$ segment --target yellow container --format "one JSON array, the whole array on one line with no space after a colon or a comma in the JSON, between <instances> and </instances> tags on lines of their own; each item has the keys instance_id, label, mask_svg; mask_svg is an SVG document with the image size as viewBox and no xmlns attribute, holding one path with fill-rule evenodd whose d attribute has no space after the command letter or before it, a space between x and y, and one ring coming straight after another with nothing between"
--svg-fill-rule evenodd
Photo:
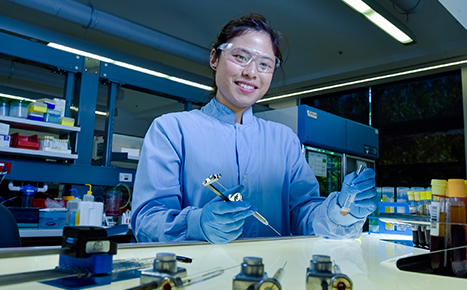
<instances>
[{"instance_id":1,"label":"yellow container","mask_svg":"<svg viewBox=\"0 0 467 290\"><path fill-rule=\"evenodd\" d=\"M415 191L414 194L414 199L415 201L419 201L421 199L421 195L420 193L422 192L418 191Z\"/></svg>"},{"instance_id":2,"label":"yellow container","mask_svg":"<svg viewBox=\"0 0 467 290\"><path fill-rule=\"evenodd\" d=\"M446 191L447 181L445 180L436 179L432 179L431 181L432 189L432 194L438 196L444 196L446 195Z\"/></svg>"},{"instance_id":3,"label":"yellow container","mask_svg":"<svg viewBox=\"0 0 467 290\"><path fill-rule=\"evenodd\" d=\"M45 113L47 112L47 105L44 103L39 102L36 102L29 104L28 108L28 112L32 112Z\"/></svg>"},{"instance_id":4,"label":"yellow container","mask_svg":"<svg viewBox=\"0 0 467 290\"><path fill-rule=\"evenodd\" d=\"M465 198L465 180L463 179L448 179L448 196L451 197L456 197Z\"/></svg>"},{"instance_id":5,"label":"yellow container","mask_svg":"<svg viewBox=\"0 0 467 290\"><path fill-rule=\"evenodd\" d=\"M74 118L65 117L61 117L60 120L60 124L63 125L70 126L74 126L74 122L75 122Z\"/></svg>"},{"instance_id":6,"label":"yellow container","mask_svg":"<svg viewBox=\"0 0 467 290\"><path fill-rule=\"evenodd\" d=\"M63 196L63 200L69 201L74 199L74 196Z\"/></svg>"},{"instance_id":7,"label":"yellow container","mask_svg":"<svg viewBox=\"0 0 467 290\"><path fill-rule=\"evenodd\" d=\"M425 199L428 200L432 200L432 191L425 191Z\"/></svg>"},{"instance_id":8,"label":"yellow container","mask_svg":"<svg viewBox=\"0 0 467 290\"><path fill-rule=\"evenodd\" d=\"M52 110L55 109L56 104L54 100L46 98L43 98L36 101L39 102L43 103L47 105L47 108Z\"/></svg>"}]
</instances>

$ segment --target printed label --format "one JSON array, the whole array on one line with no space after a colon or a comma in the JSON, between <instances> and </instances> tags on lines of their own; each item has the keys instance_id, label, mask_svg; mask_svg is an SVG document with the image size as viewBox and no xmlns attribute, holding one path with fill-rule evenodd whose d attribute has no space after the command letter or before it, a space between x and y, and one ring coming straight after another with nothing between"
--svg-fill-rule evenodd
<instances>
[{"instance_id":1,"label":"printed label","mask_svg":"<svg viewBox=\"0 0 467 290\"><path fill-rule=\"evenodd\" d=\"M110 241L90 241L86 243L86 253L96 253L109 252L110 248Z\"/></svg>"},{"instance_id":2,"label":"printed label","mask_svg":"<svg viewBox=\"0 0 467 290\"><path fill-rule=\"evenodd\" d=\"M434 236L439 236L439 220L440 206L439 202L432 202L430 209L431 230L430 234Z\"/></svg>"},{"instance_id":3,"label":"printed label","mask_svg":"<svg viewBox=\"0 0 467 290\"><path fill-rule=\"evenodd\" d=\"M311 118L317 119L317 113L309 110L307 110L307 116Z\"/></svg>"}]
</instances>

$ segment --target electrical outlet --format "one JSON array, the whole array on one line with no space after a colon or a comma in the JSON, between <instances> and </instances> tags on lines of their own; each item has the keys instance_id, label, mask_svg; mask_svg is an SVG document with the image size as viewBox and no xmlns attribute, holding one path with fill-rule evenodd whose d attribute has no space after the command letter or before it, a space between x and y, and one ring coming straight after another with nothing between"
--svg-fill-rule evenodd
<instances>
[{"instance_id":1,"label":"electrical outlet","mask_svg":"<svg viewBox=\"0 0 467 290\"><path fill-rule=\"evenodd\" d=\"M120 173L119 176L119 182L132 182L132 174L130 173Z\"/></svg>"},{"instance_id":2,"label":"electrical outlet","mask_svg":"<svg viewBox=\"0 0 467 290\"><path fill-rule=\"evenodd\" d=\"M11 163L9 162L0 162L0 175L7 174L9 174L11 170Z\"/></svg>"}]
</instances>

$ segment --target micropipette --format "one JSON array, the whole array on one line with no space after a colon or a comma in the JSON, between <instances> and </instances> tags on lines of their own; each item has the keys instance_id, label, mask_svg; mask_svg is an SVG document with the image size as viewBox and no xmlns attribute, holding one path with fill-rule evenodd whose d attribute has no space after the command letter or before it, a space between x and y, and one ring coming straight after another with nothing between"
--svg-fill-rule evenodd
<instances>
[{"instance_id":1,"label":"micropipette","mask_svg":"<svg viewBox=\"0 0 467 290\"><path fill-rule=\"evenodd\" d=\"M239 265L237 265L227 268L217 267L211 270L183 278L182 277L183 286L188 286L216 277L222 274L227 270L229 270L236 267L239 267Z\"/></svg>"},{"instance_id":2,"label":"micropipette","mask_svg":"<svg viewBox=\"0 0 467 290\"><path fill-rule=\"evenodd\" d=\"M351 204L354 202L356 194L349 194L343 206L340 211L341 216L345 216L349 214ZM359 165L356 171L356 176L357 176L366 169L364 165Z\"/></svg>"},{"instance_id":3,"label":"micropipette","mask_svg":"<svg viewBox=\"0 0 467 290\"><path fill-rule=\"evenodd\" d=\"M220 174L213 174L203 181L203 185L207 187L220 197L225 201L227 202L234 201L242 201L243 199L242 195L240 193L236 193L230 197L230 198L226 196L215 187L212 183L217 182L222 175ZM252 215L260 221L260 222L269 227L276 233L280 236L282 235L268 223L270 222L268 222L262 215L257 212L256 212Z\"/></svg>"}]
</instances>

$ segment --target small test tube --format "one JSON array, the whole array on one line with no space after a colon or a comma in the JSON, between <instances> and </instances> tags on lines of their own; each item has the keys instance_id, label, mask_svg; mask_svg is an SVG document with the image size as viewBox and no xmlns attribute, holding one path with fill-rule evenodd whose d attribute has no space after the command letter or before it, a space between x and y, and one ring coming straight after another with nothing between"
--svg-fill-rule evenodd
<instances>
[{"instance_id":1,"label":"small test tube","mask_svg":"<svg viewBox=\"0 0 467 290\"><path fill-rule=\"evenodd\" d=\"M351 194L350 196L349 194L343 206L340 211L340 214L343 216L347 216L350 210L350 207L353 202L354 202L356 194ZM356 176L357 176L362 172L365 170L365 166L361 165L359 165L356 171Z\"/></svg>"}]
</instances>

